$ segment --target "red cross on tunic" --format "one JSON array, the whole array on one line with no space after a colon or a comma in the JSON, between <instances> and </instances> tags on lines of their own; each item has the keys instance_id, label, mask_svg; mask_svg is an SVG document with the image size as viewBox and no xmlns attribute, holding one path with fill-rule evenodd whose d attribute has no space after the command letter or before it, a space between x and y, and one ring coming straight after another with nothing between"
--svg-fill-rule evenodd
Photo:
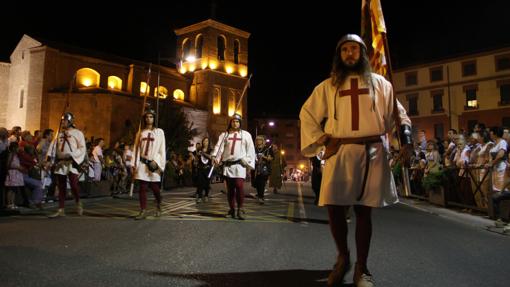
<instances>
[{"instance_id":1,"label":"red cross on tunic","mask_svg":"<svg viewBox=\"0 0 510 287\"><path fill-rule=\"evenodd\" d=\"M156 139L155 138L151 138L151 133L148 133L147 137L146 138L142 138L142 141L147 141L146 146L145 144L144 156L147 156L148 154L149 147L151 143L152 142Z\"/></svg>"},{"instance_id":2,"label":"red cross on tunic","mask_svg":"<svg viewBox=\"0 0 510 287\"><path fill-rule=\"evenodd\" d=\"M368 94L369 90L366 88L362 89L358 89L358 80L356 79L351 79L350 84L351 88L348 90L341 90L340 93L340 97L349 96L351 96L351 116L352 130L359 130L359 95L362 94Z\"/></svg>"},{"instance_id":3,"label":"red cross on tunic","mask_svg":"<svg viewBox=\"0 0 510 287\"><path fill-rule=\"evenodd\" d=\"M72 137L65 132L63 132L61 137L60 138L62 139L61 152L65 151L64 150L64 147L66 143L67 143L69 147L71 152L72 152L72 148L70 143L68 139Z\"/></svg>"},{"instance_id":4,"label":"red cross on tunic","mask_svg":"<svg viewBox=\"0 0 510 287\"><path fill-rule=\"evenodd\" d=\"M229 138L227 139L232 141L231 154L232 155L234 154L235 144L236 146L236 141L241 141L242 138L237 138L237 133L234 133L234 136L231 138Z\"/></svg>"}]
</instances>

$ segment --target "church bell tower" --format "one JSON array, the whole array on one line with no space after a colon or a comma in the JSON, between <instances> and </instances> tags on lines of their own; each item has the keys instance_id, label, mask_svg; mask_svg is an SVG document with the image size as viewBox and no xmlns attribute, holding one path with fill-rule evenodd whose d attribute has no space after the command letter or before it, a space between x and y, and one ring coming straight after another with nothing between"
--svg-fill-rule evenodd
<instances>
[{"instance_id":1,"label":"church bell tower","mask_svg":"<svg viewBox=\"0 0 510 287\"><path fill-rule=\"evenodd\" d=\"M208 111L208 133L213 139L226 129L229 119L235 112L243 115L243 128L246 128L247 108L247 95L245 94L237 110L235 110L248 79L248 40L250 33L241 30L210 19L207 20L175 30L177 37L177 58L179 62L179 72L192 78L192 82L189 93L191 102L198 108Z\"/></svg>"}]
</instances>

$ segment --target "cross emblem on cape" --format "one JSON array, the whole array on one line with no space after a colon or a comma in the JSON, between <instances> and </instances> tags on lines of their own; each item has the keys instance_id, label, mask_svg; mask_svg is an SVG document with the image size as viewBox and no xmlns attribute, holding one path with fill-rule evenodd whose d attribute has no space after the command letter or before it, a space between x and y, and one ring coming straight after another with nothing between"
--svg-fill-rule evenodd
<instances>
[{"instance_id":1,"label":"cross emblem on cape","mask_svg":"<svg viewBox=\"0 0 510 287\"><path fill-rule=\"evenodd\" d=\"M350 89L348 90L341 90L340 93L340 97L350 96L351 98L351 113L352 119L351 117L352 130L359 130L359 95L364 94L369 94L369 89L367 88L359 89L358 86L358 79L355 79L355 78L350 80Z\"/></svg>"},{"instance_id":2,"label":"cross emblem on cape","mask_svg":"<svg viewBox=\"0 0 510 287\"><path fill-rule=\"evenodd\" d=\"M64 150L64 147L66 143L67 143L71 152L72 152L72 147L69 141L69 137L70 138L72 137L66 133L68 132L63 131L62 136L59 138L62 139L61 152L65 151Z\"/></svg>"},{"instance_id":3,"label":"cross emblem on cape","mask_svg":"<svg viewBox=\"0 0 510 287\"><path fill-rule=\"evenodd\" d=\"M232 156L234 154L235 146L237 141L241 141L242 138L241 137L237 138L237 133L234 133L233 137L227 139L232 141L231 151L230 152Z\"/></svg>"},{"instance_id":4,"label":"cross emblem on cape","mask_svg":"<svg viewBox=\"0 0 510 287\"><path fill-rule=\"evenodd\" d=\"M152 142L156 139L155 138L151 138L152 133L149 132L146 138L142 138L142 141L147 141L144 152L144 156L147 156L148 154L149 147L151 143Z\"/></svg>"}]
</instances>

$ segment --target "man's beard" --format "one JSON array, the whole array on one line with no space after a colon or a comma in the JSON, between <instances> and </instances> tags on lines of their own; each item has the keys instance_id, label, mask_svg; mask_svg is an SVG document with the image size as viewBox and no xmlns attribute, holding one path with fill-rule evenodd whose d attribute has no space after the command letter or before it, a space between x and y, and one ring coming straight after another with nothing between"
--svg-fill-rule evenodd
<instances>
[{"instance_id":1,"label":"man's beard","mask_svg":"<svg viewBox=\"0 0 510 287\"><path fill-rule=\"evenodd\" d=\"M342 61L341 60L342 65L345 69L346 71L354 73L358 73L362 71L362 67L361 60L359 59L353 64L347 64L346 62Z\"/></svg>"}]
</instances>

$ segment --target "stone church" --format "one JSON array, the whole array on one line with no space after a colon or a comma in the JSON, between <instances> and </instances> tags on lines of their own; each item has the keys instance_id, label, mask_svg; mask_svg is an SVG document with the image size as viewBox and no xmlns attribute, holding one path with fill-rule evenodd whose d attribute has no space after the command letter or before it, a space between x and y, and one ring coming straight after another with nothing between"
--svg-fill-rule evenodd
<instances>
[{"instance_id":1,"label":"stone church","mask_svg":"<svg viewBox=\"0 0 510 287\"><path fill-rule=\"evenodd\" d=\"M57 131L61 115L65 109L75 114L77 127L82 130L87 138L100 137L111 143L120 139L126 131L125 127L129 122L138 127L145 93L154 106L159 95L159 105L177 104L182 107L194 129L199 133L196 140L206 135L215 140L220 132L225 130L229 116L233 115L248 78L248 43L249 33L210 19L174 31L177 36L177 66L158 65L82 49L39 39L24 35L9 58L11 63L0 63L0 113L0 127L21 126L23 130L41 130L49 127ZM244 95L237 112L247 118L247 95Z\"/></svg>"}]
</instances>

